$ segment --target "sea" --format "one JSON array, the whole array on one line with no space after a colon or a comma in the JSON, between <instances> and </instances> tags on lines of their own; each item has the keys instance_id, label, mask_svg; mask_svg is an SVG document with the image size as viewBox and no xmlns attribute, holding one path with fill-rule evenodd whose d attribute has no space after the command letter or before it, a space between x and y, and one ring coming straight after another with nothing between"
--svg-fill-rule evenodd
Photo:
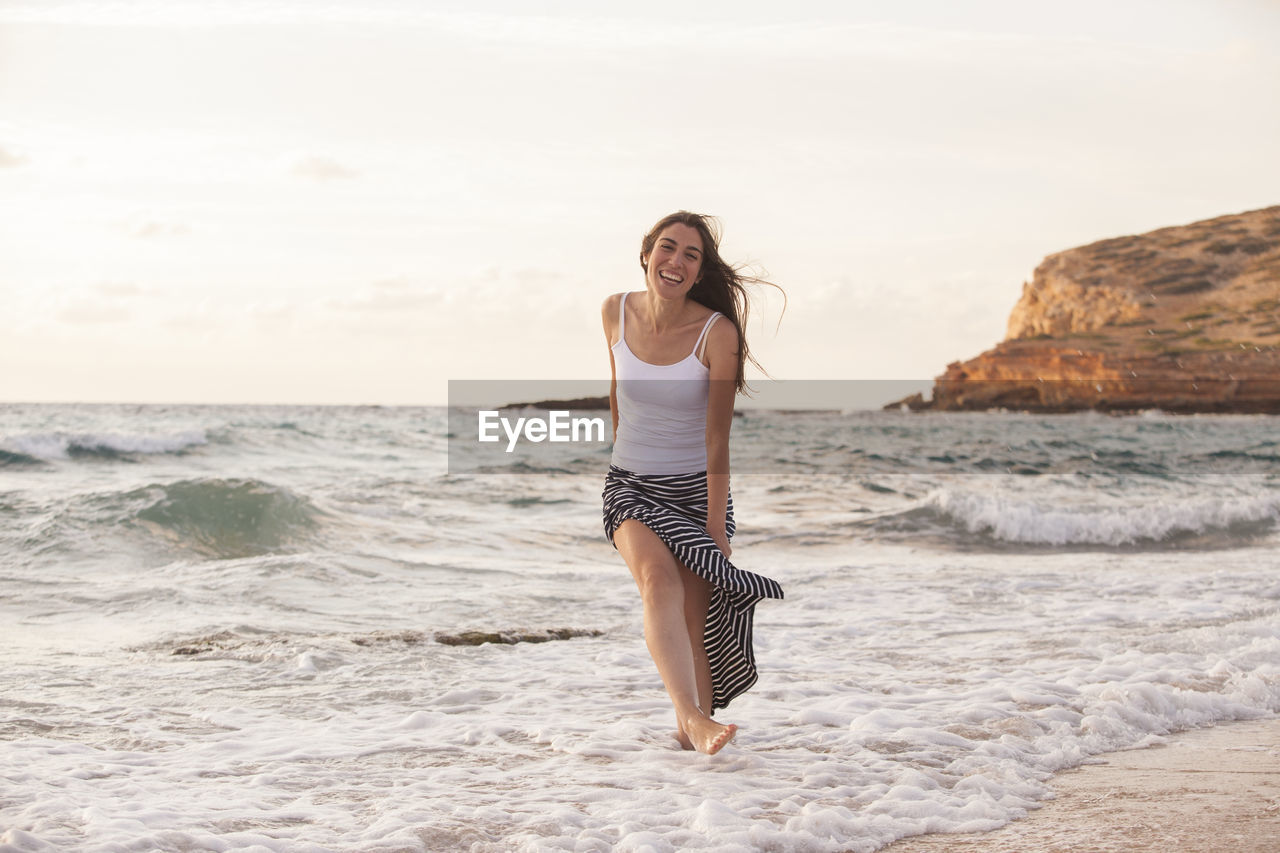
<instances>
[{"instance_id":1,"label":"sea","mask_svg":"<svg viewBox=\"0 0 1280 853\"><path fill-rule=\"evenodd\" d=\"M563 444L554 456L504 467L452 465L446 407L31 405L0 406L0 851L874 851L908 835L988 831L1025 816L1049 798L1054 775L1110 752L1153 745L1180 731L1280 714L1280 421L1277 417L849 411L744 411L733 425L734 564L779 580L787 597L757 607L754 635L760 682L717 716L741 726L737 740L715 757L679 750L671 708L645 646L639 597L626 567L604 536L599 511L608 444Z\"/></svg>"}]
</instances>

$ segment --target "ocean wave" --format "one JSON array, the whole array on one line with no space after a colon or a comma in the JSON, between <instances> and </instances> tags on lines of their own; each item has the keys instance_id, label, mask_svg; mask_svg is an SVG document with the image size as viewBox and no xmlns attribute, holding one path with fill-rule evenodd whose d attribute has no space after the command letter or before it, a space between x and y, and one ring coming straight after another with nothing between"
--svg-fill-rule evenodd
<instances>
[{"instance_id":1,"label":"ocean wave","mask_svg":"<svg viewBox=\"0 0 1280 853\"><path fill-rule=\"evenodd\" d=\"M519 508L538 506L543 506L572 503L568 498L547 498L540 495L522 495L506 499L503 502L512 507Z\"/></svg>"},{"instance_id":2,"label":"ocean wave","mask_svg":"<svg viewBox=\"0 0 1280 853\"><path fill-rule=\"evenodd\" d=\"M319 526L319 518L324 514L306 498L269 483L251 479L195 479L142 487L121 496L127 504L142 506L131 515L130 526L142 528L174 545L219 558L237 558L278 552L296 547L306 541Z\"/></svg>"},{"instance_id":3,"label":"ocean wave","mask_svg":"<svg viewBox=\"0 0 1280 853\"><path fill-rule=\"evenodd\" d=\"M8 468L31 467L41 466L47 464L45 461L37 457L24 453L7 450L0 448L0 468Z\"/></svg>"},{"instance_id":4,"label":"ocean wave","mask_svg":"<svg viewBox=\"0 0 1280 853\"><path fill-rule=\"evenodd\" d=\"M1227 545L1268 533L1280 519L1280 493L1175 499L1142 504L1074 506L1050 505L1017 497L976 493L943 488L930 493L919 506L909 511L919 522L942 522L949 527L1002 543L1039 546L1154 546L1178 544Z\"/></svg>"},{"instance_id":5,"label":"ocean wave","mask_svg":"<svg viewBox=\"0 0 1280 853\"><path fill-rule=\"evenodd\" d=\"M63 432L33 433L7 437L0 441L0 452L7 455L0 458L0 464L9 464L6 460L8 455L40 461L50 461L82 458L97 459L128 459L133 457L162 454L181 454L195 447L207 444L208 438L204 430L188 430L170 434L67 433Z\"/></svg>"}]
</instances>

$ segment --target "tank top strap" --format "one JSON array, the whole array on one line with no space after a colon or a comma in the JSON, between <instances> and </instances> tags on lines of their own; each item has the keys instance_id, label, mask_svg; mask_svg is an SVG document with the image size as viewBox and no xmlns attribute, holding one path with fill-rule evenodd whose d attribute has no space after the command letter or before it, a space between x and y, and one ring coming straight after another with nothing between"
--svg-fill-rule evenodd
<instances>
[{"instance_id":1,"label":"tank top strap","mask_svg":"<svg viewBox=\"0 0 1280 853\"><path fill-rule=\"evenodd\" d=\"M625 301L628 294L624 291L621 295L619 310L619 341L625 341Z\"/></svg>"},{"instance_id":2,"label":"tank top strap","mask_svg":"<svg viewBox=\"0 0 1280 853\"><path fill-rule=\"evenodd\" d=\"M692 354L700 359L699 352L710 328L721 315L719 312L713 312L704 326L694 346Z\"/></svg>"}]
</instances>

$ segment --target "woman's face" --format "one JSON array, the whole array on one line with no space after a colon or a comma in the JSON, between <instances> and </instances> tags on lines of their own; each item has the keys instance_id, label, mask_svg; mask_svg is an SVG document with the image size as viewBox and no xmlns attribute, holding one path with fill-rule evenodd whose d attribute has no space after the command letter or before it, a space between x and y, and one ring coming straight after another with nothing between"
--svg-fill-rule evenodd
<instances>
[{"instance_id":1,"label":"woman's face","mask_svg":"<svg viewBox=\"0 0 1280 853\"><path fill-rule=\"evenodd\" d=\"M652 292L660 296L670 298L683 297L698 279L703 256L703 242L698 230L682 223L673 223L662 230L646 260L646 279Z\"/></svg>"}]
</instances>

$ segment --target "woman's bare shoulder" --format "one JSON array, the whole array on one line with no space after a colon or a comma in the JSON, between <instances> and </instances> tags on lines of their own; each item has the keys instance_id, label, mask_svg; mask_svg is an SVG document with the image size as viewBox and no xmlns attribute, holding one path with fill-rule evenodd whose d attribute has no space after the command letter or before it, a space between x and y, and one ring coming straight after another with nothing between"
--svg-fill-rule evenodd
<instances>
[{"instance_id":1,"label":"woman's bare shoulder","mask_svg":"<svg viewBox=\"0 0 1280 853\"><path fill-rule=\"evenodd\" d=\"M623 293L615 293L606 297L602 305L602 314L608 314L611 312L616 317Z\"/></svg>"},{"instance_id":2,"label":"woman's bare shoulder","mask_svg":"<svg viewBox=\"0 0 1280 853\"><path fill-rule=\"evenodd\" d=\"M736 355L739 342L738 333L734 324L726 315L713 312L720 315L707 331L708 346L720 349L728 348Z\"/></svg>"},{"instance_id":3,"label":"woman's bare shoulder","mask_svg":"<svg viewBox=\"0 0 1280 853\"><path fill-rule=\"evenodd\" d=\"M612 347L618 330L620 306L622 302L623 293L615 293L605 298L601 307L603 327Z\"/></svg>"}]
</instances>

